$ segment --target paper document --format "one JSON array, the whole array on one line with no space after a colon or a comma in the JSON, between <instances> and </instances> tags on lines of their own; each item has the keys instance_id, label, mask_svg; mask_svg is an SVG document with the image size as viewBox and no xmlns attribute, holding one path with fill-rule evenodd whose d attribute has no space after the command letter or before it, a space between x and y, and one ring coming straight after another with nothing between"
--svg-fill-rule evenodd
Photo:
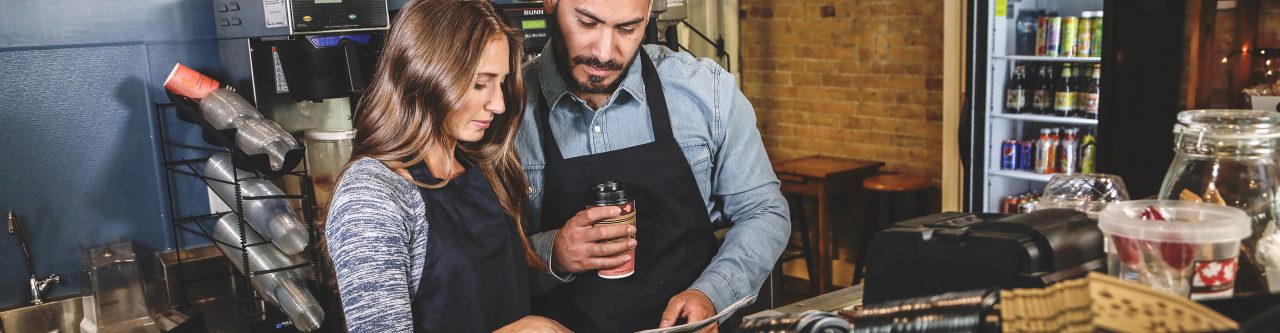
<instances>
[{"instance_id":1,"label":"paper document","mask_svg":"<svg viewBox=\"0 0 1280 333\"><path fill-rule=\"evenodd\" d=\"M696 332L705 328L718 321L736 310L753 302L757 297L753 295L739 300L722 310L714 316L699 321L687 323L682 325L665 328L653 329L636 332L637 333L673 333Z\"/></svg>"}]
</instances>

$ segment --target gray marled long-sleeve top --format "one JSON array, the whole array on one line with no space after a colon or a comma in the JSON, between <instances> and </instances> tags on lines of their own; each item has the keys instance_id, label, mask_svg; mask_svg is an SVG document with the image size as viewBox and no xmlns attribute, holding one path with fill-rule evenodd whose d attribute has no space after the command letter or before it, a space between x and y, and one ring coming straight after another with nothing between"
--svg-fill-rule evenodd
<instances>
[{"instance_id":1,"label":"gray marled long-sleeve top","mask_svg":"<svg viewBox=\"0 0 1280 333\"><path fill-rule=\"evenodd\" d=\"M413 330L411 299L416 293L422 270L427 243L428 224L424 214L424 204L418 188L377 160L366 158L355 161L344 173L334 192L325 229L329 251L334 263L342 306L349 332L408 332Z\"/></svg>"}]
</instances>

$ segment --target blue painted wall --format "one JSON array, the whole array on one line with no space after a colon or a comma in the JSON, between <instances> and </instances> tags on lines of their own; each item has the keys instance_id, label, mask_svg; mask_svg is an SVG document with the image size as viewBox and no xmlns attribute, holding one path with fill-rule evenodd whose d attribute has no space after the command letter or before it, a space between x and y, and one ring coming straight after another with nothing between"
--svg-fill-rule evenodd
<instances>
[{"instance_id":1,"label":"blue painted wall","mask_svg":"<svg viewBox=\"0 0 1280 333\"><path fill-rule=\"evenodd\" d=\"M154 274L156 263L154 252L174 247L169 217L208 211L203 187L191 178L177 177L173 194L183 205L172 210L165 199L167 195L154 104L167 102L161 83L177 61L217 76L218 60L210 0L144 0L120 1L62 0L0 0L0 214L12 210L19 215L35 258L37 274L57 273L68 279L52 290L53 297L80 293L79 254L83 248L99 246L122 238L134 240L145 274ZM0 308L22 303L28 299L26 274L15 237L0 233ZM192 143L199 142L196 127L169 119L171 139ZM195 156L191 152L172 151L179 157Z\"/></svg>"}]
</instances>

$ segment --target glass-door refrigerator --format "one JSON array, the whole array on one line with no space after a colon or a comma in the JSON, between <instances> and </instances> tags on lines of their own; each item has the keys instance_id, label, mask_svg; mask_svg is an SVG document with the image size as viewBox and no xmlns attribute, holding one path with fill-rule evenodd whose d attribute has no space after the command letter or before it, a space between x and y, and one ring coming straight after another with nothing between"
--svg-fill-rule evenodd
<instances>
[{"instance_id":1,"label":"glass-door refrigerator","mask_svg":"<svg viewBox=\"0 0 1280 333\"><path fill-rule=\"evenodd\" d=\"M973 36L986 35L970 44L971 56L985 65L970 70L986 79L970 88L968 97L973 100L975 121L973 148L983 151L971 158L969 172L974 174L971 209L983 212L1017 212L1020 206L1028 206L1054 173L1096 172L1097 134L1100 93L1102 38L1105 34L1103 0L1026 0L1020 1L986 0L988 15L976 19L985 20L986 28Z\"/></svg>"},{"instance_id":2,"label":"glass-door refrigerator","mask_svg":"<svg viewBox=\"0 0 1280 333\"><path fill-rule=\"evenodd\" d=\"M1103 172L1121 175L1135 197L1154 195L1171 158L1171 133L1180 84L1185 0L970 0L968 5L965 109L959 137L965 169L965 208L973 212L1016 213L1027 208L1055 173Z\"/></svg>"}]
</instances>

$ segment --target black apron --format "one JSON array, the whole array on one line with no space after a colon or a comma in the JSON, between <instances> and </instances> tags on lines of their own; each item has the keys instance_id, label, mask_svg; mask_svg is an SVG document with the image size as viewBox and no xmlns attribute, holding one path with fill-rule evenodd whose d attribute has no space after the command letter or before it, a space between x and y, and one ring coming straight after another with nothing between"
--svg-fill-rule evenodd
<instances>
[{"instance_id":1,"label":"black apron","mask_svg":"<svg viewBox=\"0 0 1280 333\"><path fill-rule=\"evenodd\" d=\"M585 207L585 195L591 186L611 180L629 184L638 191L635 201L638 214L635 274L619 279L604 279L591 272L578 274L574 281L561 285L534 299L534 313L548 317L577 332L630 332L657 327L670 298L690 287L710 262L717 249L710 218L690 166L674 136L661 83L653 64L642 48L639 55L655 142L608 152L564 159L548 123L550 108L544 100L542 110L536 114L545 160L545 188L543 198L541 231L561 228L565 221Z\"/></svg>"},{"instance_id":2,"label":"black apron","mask_svg":"<svg viewBox=\"0 0 1280 333\"><path fill-rule=\"evenodd\" d=\"M418 289L412 300L414 326L415 332L489 332L516 321L530 313L529 303L528 272L523 248L512 219L503 210L490 184L479 170L468 164L467 170L443 187L436 189L419 188L425 204L428 243ZM439 183L439 179L433 176L424 162L407 169L415 180L428 184ZM464 164L468 163L464 158L458 157Z\"/></svg>"}]
</instances>

